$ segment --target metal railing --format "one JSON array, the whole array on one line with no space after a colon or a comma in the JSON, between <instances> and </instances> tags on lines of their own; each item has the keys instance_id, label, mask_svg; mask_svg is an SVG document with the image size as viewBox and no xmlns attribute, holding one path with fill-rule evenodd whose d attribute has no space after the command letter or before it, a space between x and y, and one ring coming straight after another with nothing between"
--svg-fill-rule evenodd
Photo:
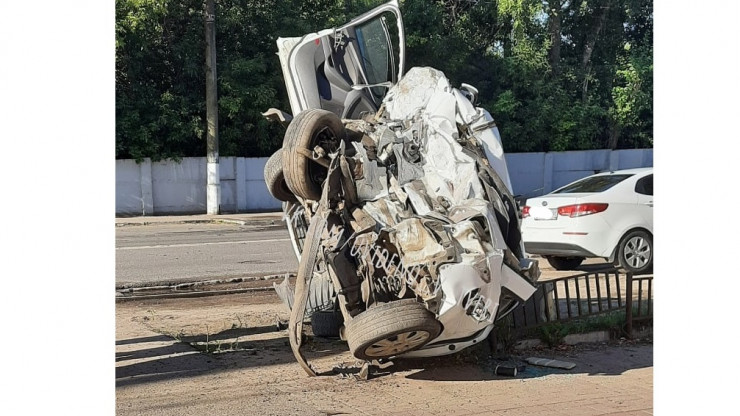
<instances>
[{"instance_id":1,"label":"metal railing","mask_svg":"<svg viewBox=\"0 0 740 416\"><path fill-rule=\"evenodd\" d=\"M563 322L624 310L626 315L626 333L631 334L633 321L652 318L653 308L652 303L653 299L652 276L634 276L630 273L624 273L617 269L610 269L605 271L590 272L539 282L537 290L529 300L515 309L511 314L512 325L515 330L537 327L548 323Z\"/></svg>"}]
</instances>

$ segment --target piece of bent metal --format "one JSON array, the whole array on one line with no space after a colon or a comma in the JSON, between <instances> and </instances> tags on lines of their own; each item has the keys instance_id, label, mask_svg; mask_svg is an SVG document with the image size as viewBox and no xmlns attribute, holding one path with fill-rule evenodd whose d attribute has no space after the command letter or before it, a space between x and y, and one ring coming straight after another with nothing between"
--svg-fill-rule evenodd
<instances>
[{"instance_id":1,"label":"piece of bent metal","mask_svg":"<svg viewBox=\"0 0 740 416\"><path fill-rule=\"evenodd\" d=\"M293 118L293 116L281 110L275 108L271 108L266 111L261 115L267 119L267 120L272 121L278 122L287 128Z\"/></svg>"},{"instance_id":2,"label":"piece of bent metal","mask_svg":"<svg viewBox=\"0 0 740 416\"><path fill-rule=\"evenodd\" d=\"M309 289L309 284L316 266L317 256L321 243L321 237L327 226L329 212L329 200L338 190L335 185L338 179L339 169L339 161L338 157L333 157L330 164L327 179L324 183L321 198L317 212L311 219L302 251L297 274L293 308L291 312L288 330L289 341L294 355L301 366L308 375L313 377L318 375L314 369L310 366L300 350L303 338L303 321L308 301Z\"/></svg>"},{"instance_id":3,"label":"piece of bent metal","mask_svg":"<svg viewBox=\"0 0 740 416\"><path fill-rule=\"evenodd\" d=\"M309 281L312 277L316 262L316 254L320 245L322 232L326 226L327 220L327 211L322 204L317 214L313 217L307 232L297 274L293 308L292 307L288 330L289 342L294 355L301 366L309 376L317 376L316 371L310 366L300 350L303 338L303 320L308 298L308 291L307 289Z\"/></svg>"}]
</instances>

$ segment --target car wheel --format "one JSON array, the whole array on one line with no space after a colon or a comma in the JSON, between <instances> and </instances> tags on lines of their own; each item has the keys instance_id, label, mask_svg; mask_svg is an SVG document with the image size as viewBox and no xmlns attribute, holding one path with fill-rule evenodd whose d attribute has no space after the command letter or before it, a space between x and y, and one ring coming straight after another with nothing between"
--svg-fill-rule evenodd
<instances>
[{"instance_id":1,"label":"car wheel","mask_svg":"<svg viewBox=\"0 0 740 416\"><path fill-rule=\"evenodd\" d=\"M340 329L344 322L343 314L339 311L330 310L328 311L317 311L311 315L311 326L314 336L330 338L338 338L340 335Z\"/></svg>"},{"instance_id":2,"label":"car wheel","mask_svg":"<svg viewBox=\"0 0 740 416\"><path fill-rule=\"evenodd\" d=\"M618 253L617 264L629 272L637 274L647 273L652 270L653 258L653 247L652 236L645 231L639 230L633 230L626 234L621 241L619 246Z\"/></svg>"},{"instance_id":3,"label":"car wheel","mask_svg":"<svg viewBox=\"0 0 740 416\"><path fill-rule=\"evenodd\" d=\"M550 265L557 270L573 270L577 268L584 261L584 257L565 257L549 256L545 256L545 257Z\"/></svg>"},{"instance_id":4,"label":"car wheel","mask_svg":"<svg viewBox=\"0 0 740 416\"><path fill-rule=\"evenodd\" d=\"M295 201L296 199L294 195L288 187L284 176L282 162L282 150L277 150L268 160L265 165L264 172L264 177L268 190L273 197L281 201Z\"/></svg>"},{"instance_id":5,"label":"car wheel","mask_svg":"<svg viewBox=\"0 0 740 416\"><path fill-rule=\"evenodd\" d=\"M347 341L351 352L356 358L368 360L387 358L395 356L421 348L430 341L437 337L441 331L441 324L435 319L433 314L424 307L424 305L414 299L404 299L383 304L367 310L358 315L347 324L345 329Z\"/></svg>"},{"instance_id":6,"label":"car wheel","mask_svg":"<svg viewBox=\"0 0 740 416\"><path fill-rule=\"evenodd\" d=\"M285 178L289 189L296 195L308 200L319 200L321 196L322 184L326 178L328 169L305 155L303 150L313 151L316 146L320 146L328 153L335 152L346 135L344 127L339 117L329 111L316 109L309 109L298 114L293 120L286 130L283 147L283 166Z\"/></svg>"}]
</instances>

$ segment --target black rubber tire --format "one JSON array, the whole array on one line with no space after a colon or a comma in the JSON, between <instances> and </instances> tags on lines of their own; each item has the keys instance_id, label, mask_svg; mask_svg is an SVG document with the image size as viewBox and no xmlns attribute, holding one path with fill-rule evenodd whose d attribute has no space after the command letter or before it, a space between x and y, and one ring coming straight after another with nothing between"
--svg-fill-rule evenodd
<instances>
[{"instance_id":1,"label":"black rubber tire","mask_svg":"<svg viewBox=\"0 0 740 416\"><path fill-rule=\"evenodd\" d=\"M311 315L311 325L314 336L329 338L339 338L340 334L340 329L344 322L343 314L339 311L329 310L331 311L317 311Z\"/></svg>"},{"instance_id":2,"label":"black rubber tire","mask_svg":"<svg viewBox=\"0 0 740 416\"><path fill-rule=\"evenodd\" d=\"M545 256L545 257L550 265L557 270L563 271L566 270L573 270L577 268L584 261L585 257L569 257L549 256Z\"/></svg>"},{"instance_id":3,"label":"black rubber tire","mask_svg":"<svg viewBox=\"0 0 740 416\"><path fill-rule=\"evenodd\" d=\"M283 166L284 174L288 188L296 195L309 200L319 200L321 196L322 183L326 176L327 169L319 164L312 161L295 150L299 148L311 150L323 140L331 142L334 149L325 149L333 152L346 137L346 131L339 117L329 111L317 109L308 109L298 114L292 121L286 131L283 146Z\"/></svg>"},{"instance_id":4,"label":"black rubber tire","mask_svg":"<svg viewBox=\"0 0 740 416\"><path fill-rule=\"evenodd\" d=\"M268 190L273 197L281 201L295 201L296 199L294 195L288 187L283 174L282 155L282 149L275 152L267 161L264 168L264 177Z\"/></svg>"},{"instance_id":5,"label":"black rubber tire","mask_svg":"<svg viewBox=\"0 0 740 416\"><path fill-rule=\"evenodd\" d=\"M405 299L379 305L360 313L345 325L345 333L350 350L355 357L359 359L369 360L392 357L421 348L440 334L442 327L431 312L426 309L424 305L414 299ZM396 342L399 335L405 334L418 338L415 345L401 345L379 352L377 343L384 341Z\"/></svg>"},{"instance_id":6,"label":"black rubber tire","mask_svg":"<svg viewBox=\"0 0 740 416\"><path fill-rule=\"evenodd\" d=\"M645 231L641 230L632 230L626 234L620 241L617 252L615 264L627 271L636 274L643 274L652 272L653 262L653 246L652 235ZM641 257L642 261L636 261L635 255ZM642 245L638 246L635 243L642 241Z\"/></svg>"}]
</instances>

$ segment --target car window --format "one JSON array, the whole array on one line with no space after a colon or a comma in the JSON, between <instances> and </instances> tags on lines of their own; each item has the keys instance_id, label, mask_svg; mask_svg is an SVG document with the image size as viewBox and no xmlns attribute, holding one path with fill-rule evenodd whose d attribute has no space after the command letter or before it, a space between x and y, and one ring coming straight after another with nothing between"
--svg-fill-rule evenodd
<instances>
[{"instance_id":1,"label":"car window","mask_svg":"<svg viewBox=\"0 0 740 416\"><path fill-rule=\"evenodd\" d=\"M396 53L392 49L395 44L396 33L395 28L395 20L387 18L388 12L355 28L355 33L360 51L364 71L367 77L367 83L374 84L389 81L395 82L395 65ZM381 101L386 91L384 87L375 87L370 89L376 101Z\"/></svg>"},{"instance_id":2,"label":"car window","mask_svg":"<svg viewBox=\"0 0 740 416\"><path fill-rule=\"evenodd\" d=\"M619 174L615 175L594 176L583 179L553 192L554 193L587 193L602 192L621 182L632 175L630 174Z\"/></svg>"},{"instance_id":3,"label":"car window","mask_svg":"<svg viewBox=\"0 0 740 416\"><path fill-rule=\"evenodd\" d=\"M638 180L635 186L635 192L646 195L653 196L653 175L651 174L647 176Z\"/></svg>"}]
</instances>

